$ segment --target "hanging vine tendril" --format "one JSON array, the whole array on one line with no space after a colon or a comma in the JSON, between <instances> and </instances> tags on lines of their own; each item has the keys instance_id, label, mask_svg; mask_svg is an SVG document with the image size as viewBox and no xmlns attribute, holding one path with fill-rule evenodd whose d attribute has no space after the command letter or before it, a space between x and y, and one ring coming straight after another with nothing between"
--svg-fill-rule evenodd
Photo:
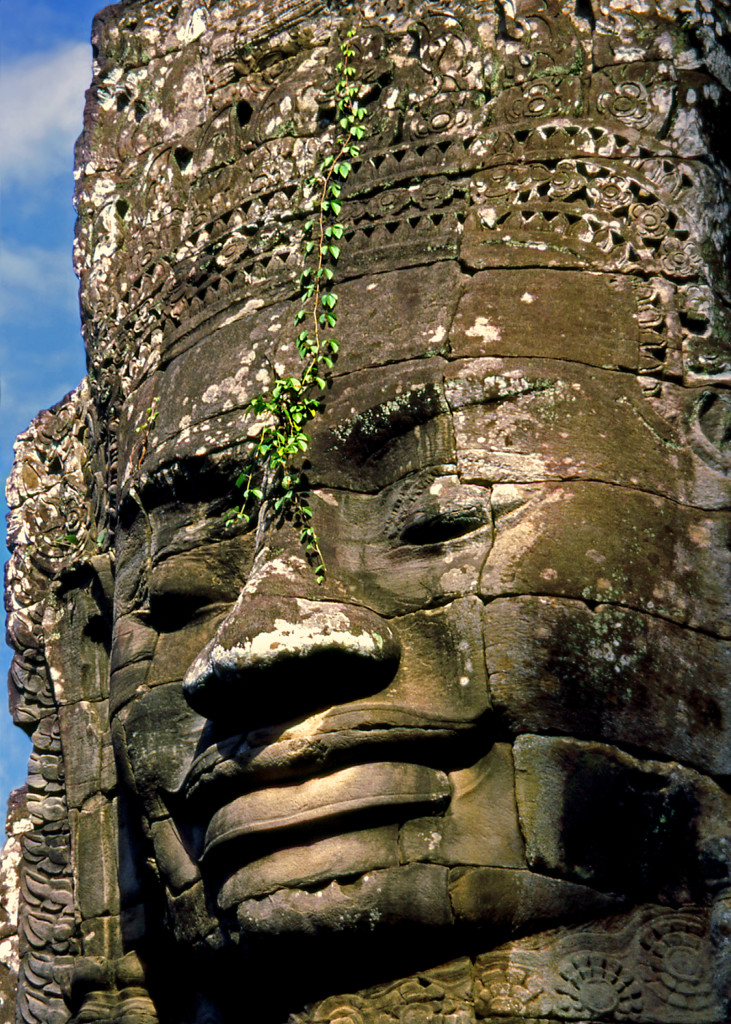
<instances>
[{"instance_id":1,"label":"hanging vine tendril","mask_svg":"<svg viewBox=\"0 0 731 1024\"><path fill-rule=\"evenodd\" d=\"M340 48L335 91L336 119L333 148L305 184L310 196L314 196L313 216L304 224L303 268L299 276L300 306L294 317L297 350L305 366L300 376L277 377L269 390L252 398L247 408L267 421L249 460L235 482L241 493L239 504L226 513L225 520L249 523L255 506L264 496L256 480L267 479L267 495L273 502L274 510L294 522L300 532L300 541L313 564L317 583L325 582L326 568L315 529L302 471L298 463L310 447L306 426L322 408L321 396L327 385L340 345L333 333L337 323L338 294L333 290L334 268L340 257L344 226L338 219L342 206L340 199L342 187L352 171L352 160L359 156L366 112L357 100L359 89L355 77L353 40L357 29L350 27Z\"/></svg>"}]
</instances>

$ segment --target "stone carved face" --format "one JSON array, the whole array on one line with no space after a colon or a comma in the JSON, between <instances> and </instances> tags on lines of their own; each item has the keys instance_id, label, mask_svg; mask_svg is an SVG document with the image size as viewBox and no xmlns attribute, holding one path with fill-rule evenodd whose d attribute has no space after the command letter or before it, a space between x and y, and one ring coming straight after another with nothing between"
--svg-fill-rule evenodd
<instances>
[{"instance_id":1,"label":"stone carved face","mask_svg":"<svg viewBox=\"0 0 731 1024\"><path fill-rule=\"evenodd\" d=\"M668 758L708 773L727 773L728 701L724 645L711 637L724 631L723 573L718 564L724 518L690 427L670 426L693 411L676 386L648 398L635 374L630 295L623 281L563 272L489 271L468 277L448 263L361 279L343 298L345 330L358 331L358 354L345 355L322 418L315 423L307 477L329 578L319 589L297 543L296 530L263 507L256 533L227 530L221 518L234 472L224 450L245 425L225 410L228 390L211 387L231 340L224 327L209 332L159 374L154 386L163 396L159 434L181 432L175 395L183 389L220 454L128 492L119 523L111 686L112 729L122 773L143 819L178 938L200 945L221 932L255 940L414 942L416 934L437 955L477 932L484 944L631 903L694 898L706 883L697 847L681 846L693 831L709 864L717 853L707 833L714 798L698 772L668 771ZM282 316L274 306L256 311L245 330L266 333ZM392 347L408 353L397 365L385 365L384 315ZM132 407L125 419L131 476L135 465ZM579 287L594 304L589 317L573 300ZM190 911L201 878L208 910ZM430 359L408 359L411 344L434 350Z\"/></svg>"},{"instance_id":2,"label":"stone carved face","mask_svg":"<svg viewBox=\"0 0 731 1024\"><path fill-rule=\"evenodd\" d=\"M460 953L480 954L455 969L466 1016L435 1009L434 1019L555 1018L719 1021L727 1016L711 991L709 936L717 943L716 990L728 989L731 819L724 783L729 774L728 468L727 155L714 126L726 124L728 25L722 7L539 1L450 4L448 13L414 1L367 5L357 33L358 77L374 128L343 198L346 239L338 332L344 344L325 412L314 425L308 479L329 580L318 589L291 527L262 507L256 532L225 529L222 517L253 428L245 403L277 373L297 366L289 333L304 218L301 188L329 141L334 63L351 8L238 0L164 5L139 1L110 7L95 23L95 72L79 154L77 264L91 378L26 436L14 483L13 565L8 575L17 720L36 730L31 786L37 821L27 855L29 944L23 961L30 1019L66 1020L55 967L74 971L83 1020L110 1015L111 988L134 1004L150 967L149 991L170 1020L219 1021L227 1016L194 1005L201 992L215 1004L226 976L237 1000L261 987L272 1020L272 988L242 979L234 945L280 958L279 988L324 966L323 993L397 976ZM423 977L393 991L417 1000L388 1019L425 1019ZM114 625L108 695L104 629L114 567ZM337 1000L312 1019L348 1019ZM117 770L108 761L106 696ZM154 970L173 947L166 979Z\"/></svg>"}]
</instances>

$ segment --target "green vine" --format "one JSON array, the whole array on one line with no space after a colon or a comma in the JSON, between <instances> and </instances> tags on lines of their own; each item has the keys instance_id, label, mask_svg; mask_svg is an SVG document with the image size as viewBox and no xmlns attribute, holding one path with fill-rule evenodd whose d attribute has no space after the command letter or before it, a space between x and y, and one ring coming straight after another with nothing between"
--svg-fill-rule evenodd
<instances>
[{"instance_id":1,"label":"green vine","mask_svg":"<svg viewBox=\"0 0 731 1024\"><path fill-rule=\"evenodd\" d=\"M334 270L341 253L340 244L346 228L337 219L341 211L341 190L352 169L351 160L359 156L366 112L357 99L358 91L353 64L355 28L350 28L340 48L341 57L336 66L336 123L333 151L325 156L314 175L305 184L310 196L314 197L312 217L304 225L303 269L299 277L300 307L294 317L297 350L305 366L300 376L277 377L268 391L256 396L247 404L251 412L267 420L254 450L235 484L241 491L240 503L226 514L227 521L250 522L255 504L263 499L263 489L256 483L263 479L276 512L293 521L300 531L300 541L313 564L317 583L323 583L327 572L314 527L302 469L297 464L309 448L309 437L304 427L322 408L321 394L327 387L340 342L330 332L336 327L338 295L333 289Z\"/></svg>"}]
</instances>

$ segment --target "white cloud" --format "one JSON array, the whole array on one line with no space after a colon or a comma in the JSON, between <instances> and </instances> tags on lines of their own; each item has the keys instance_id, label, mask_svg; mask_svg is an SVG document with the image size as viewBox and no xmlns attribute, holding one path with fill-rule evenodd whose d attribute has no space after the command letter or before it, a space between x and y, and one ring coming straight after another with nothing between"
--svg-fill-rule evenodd
<instances>
[{"instance_id":1,"label":"white cloud","mask_svg":"<svg viewBox=\"0 0 731 1024\"><path fill-rule=\"evenodd\" d=\"M56 50L6 62L0 69L0 175L6 184L12 182L29 184L47 180L61 173L71 174L73 162L73 145L81 130L84 93L91 80L91 50L86 43L70 43Z\"/></svg>"},{"instance_id":2,"label":"white cloud","mask_svg":"<svg viewBox=\"0 0 731 1024\"><path fill-rule=\"evenodd\" d=\"M26 426L35 413L57 401L80 380L84 372L83 347L80 335L76 280L72 268L71 253L67 247L50 249L8 241L0 244L0 311L2 318L2 336L0 346L0 477L9 451L9 441Z\"/></svg>"},{"instance_id":3,"label":"white cloud","mask_svg":"<svg viewBox=\"0 0 731 1024\"><path fill-rule=\"evenodd\" d=\"M37 246L12 243L0 243L0 308L6 321L17 321L19 316L35 318L42 314L56 317L61 309L74 312L77 308L76 283L72 268L72 258L69 249L49 250Z\"/></svg>"}]
</instances>

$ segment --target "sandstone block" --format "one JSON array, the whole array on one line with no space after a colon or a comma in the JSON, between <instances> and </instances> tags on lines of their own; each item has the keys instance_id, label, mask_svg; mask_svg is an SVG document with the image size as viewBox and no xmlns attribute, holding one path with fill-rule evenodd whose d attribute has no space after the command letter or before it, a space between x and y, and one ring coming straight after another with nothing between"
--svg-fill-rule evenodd
<instances>
[{"instance_id":1,"label":"sandstone block","mask_svg":"<svg viewBox=\"0 0 731 1024\"><path fill-rule=\"evenodd\" d=\"M584 603L543 596L497 599L485 607L485 641L491 700L500 719L512 732L558 732L641 748L714 774L727 774L731 765L731 701L727 680L731 677L731 646L725 642L630 609L599 605L591 612Z\"/></svg>"},{"instance_id":2,"label":"sandstone block","mask_svg":"<svg viewBox=\"0 0 731 1024\"><path fill-rule=\"evenodd\" d=\"M639 760L613 746L564 738L523 735L514 744L518 811L530 868L605 891L630 896L647 891L675 901L704 899L708 887L729 876L731 799L714 781L676 763Z\"/></svg>"},{"instance_id":3,"label":"sandstone block","mask_svg":"<svg viewBox=\"0 0 731 1024\"><path fill-rule=\"evenodd\" d=\"M514 789L514 774L511 750L509 744L495 744L489 753L473 767L450 773L449 778L454 792L444 816L412 820L401 826L399 844L403 861L424 861L449 865L491 865L504 868L526 867L522 838L519 831Z\"/></svg>"}]
</instances>

